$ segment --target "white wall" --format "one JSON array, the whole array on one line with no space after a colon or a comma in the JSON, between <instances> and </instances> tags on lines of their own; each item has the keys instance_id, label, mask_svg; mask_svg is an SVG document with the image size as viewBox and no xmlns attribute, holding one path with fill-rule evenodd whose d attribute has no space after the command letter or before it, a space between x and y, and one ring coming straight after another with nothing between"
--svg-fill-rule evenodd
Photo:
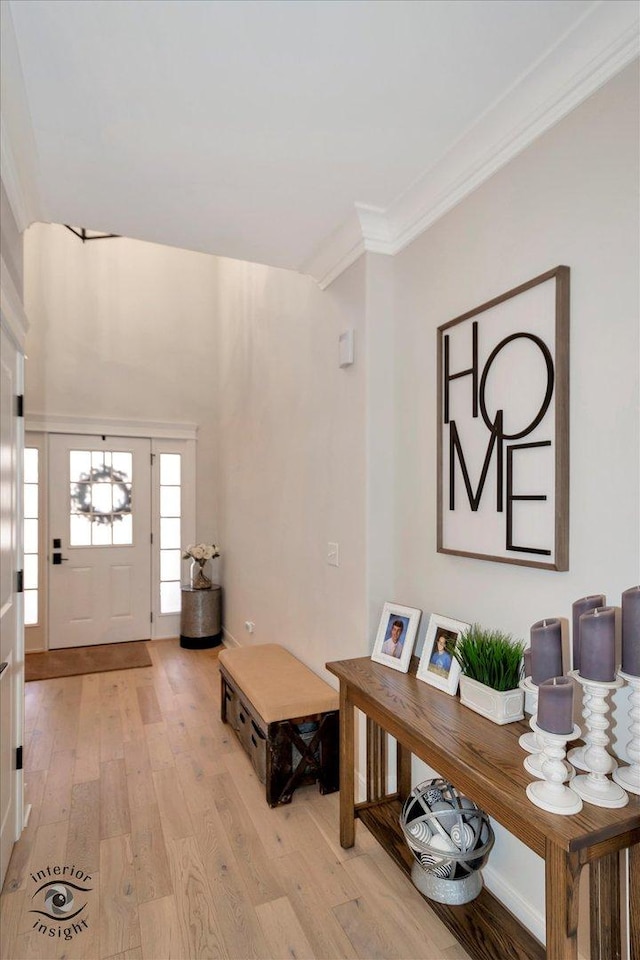
<instances>
[{"instance_id":1,"label":"white wall","mask_svg":"<svg viewBox=\"0 0 640 960\"><path fill-rule=\"evenodd\" d=\"M464 620L478 619L528 637L530 623L545 616L570 616L571 601L588 593L604 592L612 604L619 604L621 590L637 582L639 572L638 287L638 164L637 69L632 67L585 103L433 227L396 258L397 403L403 420L395 448L405 467L398 476L396 562L398 587L409 592L419 583L426 607ZM559 573L436 554L436 326L561 263L571 267L571 394L570 571ZM420 444L406 444L405 435L421 438Z\"/></svg>"},{"instance_id":2,"label":"white wall","mask_svg":"<svg viewBox=\"0 0 640 960\"><path fill-rule=\"evenodd\" d=\"M395 260L396 460L403 468L397 472L395 510L395 596L421 599L423 610L504 629L528 640L530 624L544 617L570 617L572 601L588 594L604 592L612 605L619 605L621 591L640 580L638 357L638 64L618 76L418 239ZM570 570L562 573L436 554L436 328L446 322L560 263L571 267L571 393ZM492 868L511 881L527 902L543 913L544 889L541 861L502 832L490 860ZM626 714L621 704L614 713L614 723L626 728Z\"/></svg>"},{"instance_id":3,"label":"white wall","mask_svg":"<svg viewBox=\"0 0 640 960\"><path fill-rule=\"evenodd\" d=\"M237 642L281 642L321 674L326 661L367 652L365 629L365 453L364 260L352 268L323 294L311 279L280 270L228 260L218 260L219 487L226 631ZM356 363L347 369L338 367L338 336L348 326L355 327ZM327 565L327 542L339 542L339 568ZM256 629L252 637L244 630L245 621L255 621Z\"/></svg>"},{"instance_id":4,"label":"white wall","mask_svg":"<svg viewBox=\"0 0 640 960\"><path fill-rule=\"evenodd\" d=\"M214 541L218 535L215 481L216 419L215 410L215 278L211 256L123 238L82 242L63 226L34 224L25 233L25 302L32 323L27 344L26 403L27 418L39 414L168 422L189 422L198 424L197 539Z\"/></svg>"}]
</instances>

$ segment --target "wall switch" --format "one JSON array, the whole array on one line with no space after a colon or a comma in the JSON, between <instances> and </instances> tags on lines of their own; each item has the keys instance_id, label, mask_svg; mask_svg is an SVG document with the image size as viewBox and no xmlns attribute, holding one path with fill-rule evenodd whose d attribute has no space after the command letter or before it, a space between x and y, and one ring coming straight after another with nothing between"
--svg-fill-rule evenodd
<instances>
[{"instance_id":1,"label":"wall switch","mask_svg":"<svg viewBox=\"0 0 640 960\"><path fill-rule=\"evenodd\" d=\"M251 621L246 621L245 624L245 628L247 632L251 634L254 632L255 628L255 623Z\"/></svg>"},{"instance_id":2,"label":"wall switch","mask_svg":"<svg viewBox=\"0 0 640 960\"><path fill-rule=\"evenodd\" d=\"M339 547L338 543L329 542L327 548L327 564L338 567L339 565Z\"/></svg>"}]
</instances>

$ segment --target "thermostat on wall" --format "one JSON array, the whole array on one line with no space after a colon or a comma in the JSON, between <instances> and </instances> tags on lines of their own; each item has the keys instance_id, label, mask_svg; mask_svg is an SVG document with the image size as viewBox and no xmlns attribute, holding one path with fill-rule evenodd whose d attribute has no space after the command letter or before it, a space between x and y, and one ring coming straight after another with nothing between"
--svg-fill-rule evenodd
<instances>
[{"instance_id":1,"label":"thermostat on wall","mask_svg":"<svg viewBox=\"0 0 640 960\"><path fill-rule=\"evenodd\" d=\"M354 363L354 329L349 329L339 336L339 367L345 367Z\"/></svg>"}]
</instances>

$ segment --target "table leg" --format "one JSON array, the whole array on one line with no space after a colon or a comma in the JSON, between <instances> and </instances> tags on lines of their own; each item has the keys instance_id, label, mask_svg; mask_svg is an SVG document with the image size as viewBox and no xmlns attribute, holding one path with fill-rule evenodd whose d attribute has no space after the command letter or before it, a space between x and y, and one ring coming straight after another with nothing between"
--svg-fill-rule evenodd
<instances>
[{"instance_id":1,"label":"table leg","mask_svg":"<svg viewBox=\"0 0 640 960\"><path fill-rule=\"evenodd\" d=\"M619 856L616 852L608 854L590 862L590 928L591 956L592 960L621 960L620 905L620 885Z\"/></svg>"},{"instance_id":2,"label":"table leg","mask_svg":"<svg viewBox=\"0 0 640 960\"><path fill-rule=\"evenodd\" d=\"M347 684L341 681L340 686L340 841L343 848L353 847L355 840L355 814L354 805L355 801L354 784L354 706L349 700Z\"/></svg>"},{"instance_id":3,"label":"table leg","mask_svg":"<svg viewBox=\"0 0 640 960\"><path fill-rule=\"evenodd\" d=\"M378 801L385 797L388 791L387 782L387 745L386 740L387 736L384 730L367 716L366 725L367 780L367 801Z\"/></svg>"},{"instance_id":4,"label":"table leg","mask_svg":"<svg viewBox=\"0 0 640 960\"><path fill-rule=\"evenodd\" d=\"M629 848L629 914L630 936L630 960L640 960L640 844L636 844Z\"/></svg>"},{"instance_id":5,"label":"table leg","mask_svg":"<svg viewBox=\"0 0 640 960\"><path fill-rule=\"evenodd\" d=\"M412 753L397 740L397 789L400 800L404 803L411 790L411 761Z\"/></svg>"},{"instance_id":6,"label":"table leg","mask_svg":"<svg viewBox=\"0 0 640 960\"><path fill-rule=\"evenodd\" d=\"M580 865L578 855L564 850L547 839L545 863L546 938L546 960L577 960L577 937ZM593 952L592 944L592 957L598 956Z\"/></svg>"}]
</instances>

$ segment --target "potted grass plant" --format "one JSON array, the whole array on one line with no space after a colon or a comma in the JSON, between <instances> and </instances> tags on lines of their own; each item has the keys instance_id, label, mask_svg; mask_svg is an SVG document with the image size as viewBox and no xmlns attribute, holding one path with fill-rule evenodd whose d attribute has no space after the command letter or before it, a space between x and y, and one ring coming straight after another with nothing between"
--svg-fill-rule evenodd
<instances>
[{"instance_id":1,"label":"potted grass plant","mask_svg":"<svg viewBox=\"0 0 640 960\"><path fill-rule=\"evenodd\" d=\"M498 630L483 628L478 624L474 624L462 634L454 651L454 655L461 667L460 688L460 700L464 705L499 724L503 724L522 719L524 715L524 690L519 687L522 674L523 657L525 646L523 641L513 639L510 635Z\"/></svg>"}]
</instances>

